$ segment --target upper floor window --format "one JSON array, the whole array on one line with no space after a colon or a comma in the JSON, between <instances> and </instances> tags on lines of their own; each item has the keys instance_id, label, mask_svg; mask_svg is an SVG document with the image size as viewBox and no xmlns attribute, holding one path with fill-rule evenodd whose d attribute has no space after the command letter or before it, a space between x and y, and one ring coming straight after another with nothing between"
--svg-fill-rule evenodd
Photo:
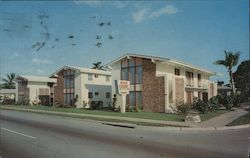
<instances>
[{"instance_id":1,"label":"upper floor window","mask_svg":"<svg viewBox=\"0 0 250 158\"><path fill-rule=\"evenodd\" d=\"M88 80L93 80L93 75L92 74L88 74Z\"/></svg>"},{"instance_id":2,"label":"upper floor window","mask_svg":"<svg viewBox=\"0 0 250 158\"><path fill-rule=\"evenodd\" d=\"M106 82L110 82L110 76L106 76Z\"/></svg>"},{"instance_id":3,"label":"upper floor window","mask_svg":"<svg viewBox=\"0 0 250 158\"><path fill-rule=\"evenodd\" d=\"M180 74L180 69L175 69L175 75L179 76Z\"/></svg>"},{"instance_id":4,"label":"upper floor window","mask_svg":"<svg viewBox=\"0 0 250 158\"><path fill-rule=\"evenodd\" d=\"M199 74L197 75L198 79L198 87L201 87L201 74Z\"/></svg>"},{"instance_id":5,"label":"upper floor window","mask_svg":"<svg viewBox=\"0 0 250 158\"><path fill-rule=\"evenodd\" d=\"M193 86L193 73L191 72L186 71L187 87L188 86Z\"/></svg>"},{"instance_id":6,"label":"upper floor window","mask_svg":"<svg viewBox=\"0 0 250 158\"><path fill-rule=\"evenodd\" d=\"M142 59L140 58L130 57L132 58L128 59L126 58L121 61L121 79L124 80L129 80L131 85L137 84L141 84L142 82Z\"/></svg>"},{"instance_id":7,"label":"upper floor window","mask_svg":"<svg viewBox=\"0 0 250 158\"><path fill-rule=\"evenodd\" d=\"M93 75L96 77L94 78L98 78L99 77L98 74Z\"/></svg>"},{"instance_id":8,"label":"upper floor window","mask_svg":"<svg viewBox=\"0 0 250 158\"><path fill-rule=\"evenodd\" d=\"M95 95L98 96L99 94L99 92L95 92Z\"/></svg>"}]
</instances>

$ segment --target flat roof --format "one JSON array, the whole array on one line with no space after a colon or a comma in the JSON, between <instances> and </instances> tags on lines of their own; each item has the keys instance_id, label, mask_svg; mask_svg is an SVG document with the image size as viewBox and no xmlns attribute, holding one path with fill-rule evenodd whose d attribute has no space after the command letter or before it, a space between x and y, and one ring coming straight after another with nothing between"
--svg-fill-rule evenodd
<instances>
[{"instance_id":1,"label":"flat roof","mask_svg":"<svg viewBox=\"0 0 250 158\"><path fill-rule=\"evenodd\" d=\"M16 93L16 89L0 89L0 94L12 94Z\"/></svg>"},{"instance_id":2,"label":"flat roof","mask_svg":"<svg viewBox=\"0 0 250 158\"><path fill-rule=\"evenodd\" d=\"M112 61L105 65L105 66L109 66L117 62L126 57L135 57L149 59L157 61L169 63L179 65L177 66L181 66L196 70L204 72L210 75L216 75L216 73L202 68L199 68L190 64L185 63L174 59L167 58L154 56L138 54L131 53L127 53L122 56Z\"/></svg>"},{"instance_id":3,"label":"flat roof","mask_svg":"<svg viewBox=\"0 0 250 158\"><path fill-rule=\"evenodd\" d=\"M24 75L20 75L16 77L17 81L20 77L21 78L28 81L35 82L44 82L55 83L58 81L55 79L44 76L36 76Z\"/></svg>"}]
</instances>

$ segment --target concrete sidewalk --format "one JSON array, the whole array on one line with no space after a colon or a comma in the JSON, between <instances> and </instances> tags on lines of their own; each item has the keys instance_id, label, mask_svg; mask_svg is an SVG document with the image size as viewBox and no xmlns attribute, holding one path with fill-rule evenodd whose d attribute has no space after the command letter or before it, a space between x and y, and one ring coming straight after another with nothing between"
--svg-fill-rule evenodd
<instances>
[{"instance_id":1,"label":"concrete sidewalk","mask_svg":"<svg viewBox=\"0 0 250 158\"><path fill-rule=\"evenodd\" d=\"M244 108L239 108L234 111L226 113L210 119L204 122L192 125L194 126L192 127L205 127L203 128L212 127L221 127L225 126L233 121L238 118L248 113Z\"/></svg>"}]
</instances>

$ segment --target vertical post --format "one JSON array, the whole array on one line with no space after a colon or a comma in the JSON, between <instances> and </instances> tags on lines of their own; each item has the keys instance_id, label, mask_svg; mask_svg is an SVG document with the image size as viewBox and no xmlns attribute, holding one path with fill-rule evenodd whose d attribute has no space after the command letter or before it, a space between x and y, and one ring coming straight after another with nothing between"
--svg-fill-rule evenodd
<instances>
[{"instance_id":1,"label":"vertical post","mask_svg":"<svg viewBox=\"0 0 250 158\"><path fill-rule=\"evenodd\" d=\"M121 113L125 113L126 111L126 95L128 94L125 93L123 93L121 94L122 98L122 104L120 109Z\"/></svg>"}]
</instances>

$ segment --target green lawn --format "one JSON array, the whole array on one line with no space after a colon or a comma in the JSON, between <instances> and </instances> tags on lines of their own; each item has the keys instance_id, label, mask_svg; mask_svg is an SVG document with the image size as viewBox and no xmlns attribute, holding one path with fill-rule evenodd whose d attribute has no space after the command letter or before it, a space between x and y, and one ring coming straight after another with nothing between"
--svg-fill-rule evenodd
<instances>
[{"instance_id":1,"label":"green lawn","mask_svg":"<svg viewBox=\"0 0 250 158\"><path fill-rule=\"evenodd\" d=\"M247 114L244 115L233 121L226 126L233 126L237 125L250 124L250 109L249 109Z\"/></svg>"},{"instance_id":2,"label":"green lawn","mask_svg":"<svg viewBox=\"0 0 250 158\"><path fill-rule=\"evenodd\" d=\"M155 120L174 121L183 122L185 117L184 115L174 114L157 113L149 112L131 112L123 113L115 112L108 110L93 110L70 108L58 108L46 106L35 106L15 105L3 105L1 106L7 107L11 107L29 109L33 109L49 111L67 112L74 113L90 114L99 115L106 115L111 116L128 117L135 118L150 119ZM201 120L204 121L229 111L224 110L220 110L218 111L211 112L207 112L204 114L200 114Z\"/></svg>"}]
</instances>

